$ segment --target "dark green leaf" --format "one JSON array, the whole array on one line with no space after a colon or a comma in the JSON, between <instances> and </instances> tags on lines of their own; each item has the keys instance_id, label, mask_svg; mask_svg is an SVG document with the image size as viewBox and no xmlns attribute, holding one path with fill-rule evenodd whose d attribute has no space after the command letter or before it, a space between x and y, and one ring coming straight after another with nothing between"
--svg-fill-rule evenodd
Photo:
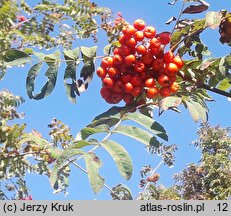
<instances>
[{"instance_id":1,"label":"dark green leaf","mask_svg":"<svg viewBox=\"0 0 231 216\"><path fill-rule=\"evenodd\" d=\"M161 125L157 122L151 118L147 116L137 112L133 112L135 113L128 113L122 118L126 120L131 120L136 122L143 126L144 127L151 132L163 139L167 141L168 141L168 137L166 132L163 126Z\"/></svg>"},{"instance_id":2,"label":"dark green leaf","mask_svg":"<svg viewBox=\"0 0 231 216\"><path fill-rule=\"evenodd\" d=\"M48 80L39 93L33 96L34 87L34 83L35 79L39 72L41 68L41 64L43 63L39 63L35 65L29 70L27 77L26 84L27 89L27 93L29 97L34 99L39 100L47 96L52 92L54 88L56 83L58 70L58 66L55 64L51 64L45 74L48 78Z\"/></svg>"},{"instance_id":3,"label":"dark green leaf","mask_svg":"<svg viewBox=\"0 0 231 216\"><path fill-rule=\"evenodd\" d=\"M110 127L114 126L117 122L121 119L122 115L124 109L123 108L114 106L107 111L95 117L95 119L87 126L93 128L99 125L105 124L109 126Z\"/></svg>"},{"instance_id":4,"label":"dark green leaf","mask_svg":"<svg viewBox=\"0 0 231 216\"><path fill-rule=\"evenodd\" d=\"M115 133L119 133L137 140L138 141L146 145L147 146L156 146L158 148L160 145L159 141L151 134L148 132L140 128L133 126L123 125L119 125L113 132Z\"/></svg>"},{"instance_id":5,"label":"dark green leaf","mask_svg":"<svg viewBox=\"0 0 231 216\"><path fill-rule=\"evenodd\" d=\"M118 169L121 175L127 180L131 178L132 172L133 170L132 161L127 151L119 144L113 141L109 140L106 140L102 142L101 145L104 149L108 151L108 152L112 157L115 162Z\"/></svg>"},{"instance_id":6,"label":"dark green leaf","mask_svg":"<svg viewBox=\"0 0 231 216\"><path fill-rule=\"evenodd\" d=\"M30 60L30 56L26 53L19 50L14 50L13 48L12 50L6 51L3 55L3 59L6 63L6 65L13 66L20 65L25 63L29 61Z\"/></svg>"},{"instance_id":7,"label":"dark green leaf","mask_svg":"<svg viewBox=\"0 0 231 216\"><path fill-rule=\"evenodd\" d=\"M71 102L76 103L76 69L77 65L76 62L71 62L70 64L69 62L65 70L64 77L64 85L68 98ZM70 78L72 82L70 83L68 83L68 81Z\"/></svg>"},{"instance_id":8,"label":"dark green leaf","mask_svg":"<svg viewBox=\"0 0 231 216\"><path fill-rule=\"evenodd\" d=\"M90 141L83 140L79 140L75 139L77 140L73 142L70 146L70 148L75 148L73 149L77 148L79 149L84 147L86 146L93 145L97 145L98 143L98 141L96 140L88 140Z\"/></svg>"},{"instance_id":9,"label":"dark green leaf","mask_svg":"<svg viewBox=\"0 0 231 216\"><path fill-rule=\"evenodd\" d=\"M42 63L38 63L36 64L30 68L30 69L27 76L26 83L27 94L30 99L32 99L33 98L34 84L35 79L39 73L42 65Z\"/></svg>"},{"instance_id":10,"label":"dark green leaf","mask_svg":"<svg viewBox=\"0 0 231 216\"><path fill-rule=\"evenodd\" d=\"M39 100L49 95L50 95L50 94L53 90L56 84L57 77L58 71L58 66L55 64L50 64L49 68L48 69L45 74L46 77L47 75L48 80L45 85L44 85L39 93L32 97L34 98L32 99Z\"/></svg>"},{"instance_id":11,"label":"dark green leaf","mask_svg":"<svg viewBox=\"0 0 231 216\"><path fill-rule=\"evenodd\" d=\"M89 181L92 188L95 193L99 192L103 187L104 185L105 179L100 176L98 171L102 164L100 160L96 155L96 154L91 152L89 153L84 155L84 156L86 163L86 167L88 174Z\"/></svg>"}]
</instances>

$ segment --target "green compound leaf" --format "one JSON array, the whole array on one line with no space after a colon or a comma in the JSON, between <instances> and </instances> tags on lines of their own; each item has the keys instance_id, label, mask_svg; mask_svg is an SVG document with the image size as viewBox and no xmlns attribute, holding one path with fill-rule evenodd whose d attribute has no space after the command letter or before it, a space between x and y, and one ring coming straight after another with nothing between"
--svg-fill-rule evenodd
<instances>
[{"instance_id":1,"label":"green compound leaf","mask_svg":"<svg viewBox=\"0 0 231 216\"><path fill-rule=\"evenodd\" d=\"M133 169L132 162L132 161L128 152L124 149L125 148L116 142L110 140L106 140L102 142L101 145L104 149L108 151L108 152L112 157L115 162L118 169L121 175L127 180L129 180L131 177Z\"/></svg>"},{"instance_id":2,"label":"green compound leaf","mask_svg":"<svg viewBox=\"0 0 231 216\"><path fill-rule=\"evenodd\" d=\"M86 167L88 175L89 181L93 191L96 193L100 191L103 188L104 184L105 181L103 177L101 177L98 171L99 171L99 169L102 165L102 163L96 154L92 152L85 154L84 156L86 163Z\"/></svg>"}]
</instances>

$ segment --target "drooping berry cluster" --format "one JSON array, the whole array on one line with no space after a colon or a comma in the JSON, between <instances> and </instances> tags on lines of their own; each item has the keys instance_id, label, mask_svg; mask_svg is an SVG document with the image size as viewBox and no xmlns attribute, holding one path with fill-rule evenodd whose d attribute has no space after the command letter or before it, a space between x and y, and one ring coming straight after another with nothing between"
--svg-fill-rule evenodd
<instances>
[{"instance_id":1,"label":"drooping berry cluster","mask_svg":"<svg viewBox=\"0 0 231 216\"><path fill-rule=\"evenodd\" d=\"M171 51L164 52L164 48L171 40L169 32L163 32L159 34L156 34L156 29L151 26L146 26L144 21L140 19L136 19L133 25L126 24L128 25L123 26L122 31L119 37L120 47L116 47L113 52L113 56L108 56L103 58L100 66L97 70L97 74L102 80L103 85L100 92L102 97L109 103L114 104L119 103L122 99L127 105L133 102L135 98L139 97L143 100L159 97L165 97L178 92L179 86L176 80L177 72L182 68L183 62L179 56L175 56Z\"/></svg>"}]
</instances>

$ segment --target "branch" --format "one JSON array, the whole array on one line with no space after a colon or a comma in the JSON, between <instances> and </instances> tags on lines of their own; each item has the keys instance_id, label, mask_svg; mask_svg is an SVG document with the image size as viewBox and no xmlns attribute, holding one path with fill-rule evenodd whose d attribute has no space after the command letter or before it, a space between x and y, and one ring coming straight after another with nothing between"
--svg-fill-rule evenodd
<instances>
[{"instance_id":1,"label":"branch","mask_svg":"<svg viewBox=\"0 0 231 216\"><path fill-rule=\"evenodd\" d=\"M212 87L206 84L202 83L203 84L197 84L198 89L199 88L202 88L207 90L218 94L223 96L231 98L231 93L224 91L221 90L214 87Z\"/></svg>"}]
</instances>

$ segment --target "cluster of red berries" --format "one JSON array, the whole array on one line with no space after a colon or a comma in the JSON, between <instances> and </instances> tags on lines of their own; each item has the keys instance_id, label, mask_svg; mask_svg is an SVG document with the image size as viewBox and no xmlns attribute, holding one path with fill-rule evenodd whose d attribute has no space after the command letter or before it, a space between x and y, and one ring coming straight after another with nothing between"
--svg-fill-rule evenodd
<instances>
[{"instance_id":1,"label":"cluster of red berries","mask_svg":"<svg viewBox=\"0 0 231 216\"><path fill-rule=\"evenodd\" d=\"M113 51L115 55L102 58L101 66L97 70L97 74L102 80L103 85L100 92L102 97L109 103L114 104L118 103L122 100L127 104L131 103L138 97L142 100L146 100L146 98L152 99L158 97L166 97L177 92L180 87L176 81L177 72L183 67L183 60L178 56L174 56L171 50L164 52L165 46L170 43L171 38L169 32L163 32L159 34L156 34L156 29L151 26L146 26L144 21L140 19L135 20L133 25L126 24L128 25L123 26L122 31L119 37L120 47L116 47Z\"/></svg>"}]
</instances>

